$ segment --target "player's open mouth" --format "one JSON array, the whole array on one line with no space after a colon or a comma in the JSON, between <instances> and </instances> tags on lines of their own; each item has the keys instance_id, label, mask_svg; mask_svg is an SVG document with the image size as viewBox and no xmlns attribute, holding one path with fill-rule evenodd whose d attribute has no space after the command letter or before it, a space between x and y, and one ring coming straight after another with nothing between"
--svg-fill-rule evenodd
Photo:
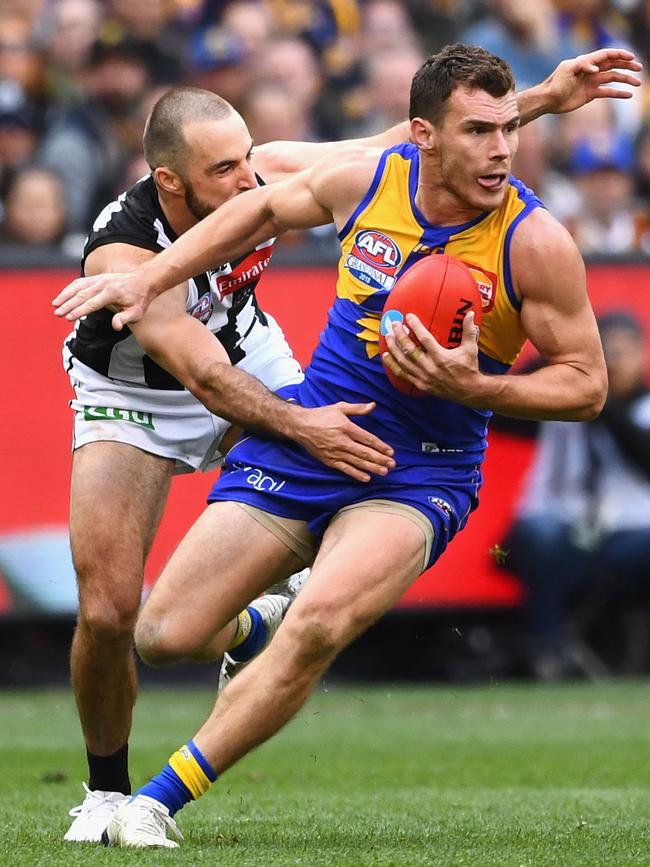
<instances>
[{"instance_id":1,"label":"player's open mouth","mask_svg":"<svg viewBox=\"0 0 650 867\"><path fill-rule=\"evenodd\" d=\"M488 174L478 177L478 183L485 189L492 191L499 191L505 182L507 177L505 173L494 173L492 174Z\"/></svg>"}]
</instances>

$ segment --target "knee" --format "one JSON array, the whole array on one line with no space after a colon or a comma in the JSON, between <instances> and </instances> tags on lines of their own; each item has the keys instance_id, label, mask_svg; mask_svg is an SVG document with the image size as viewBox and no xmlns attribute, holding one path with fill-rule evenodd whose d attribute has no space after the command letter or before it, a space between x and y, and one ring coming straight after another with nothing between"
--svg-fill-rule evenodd
<instances>
[{"instance_id":1,"label":"knee","mask_svg":"<svg viewBox=\"0 0 650 867\"><path fill-rule=\"evenodd\" d=\"M137 616L138 606L137 602L107 597L102 595L80 604L78 623L78 628L82 630L90 641L97 644L128 645L132 644L134 628Z\"/></svg>"},{"instance_id":2,"label":"knee","mask_svg":"<svg viewBox=\"0 0 650 867\"><path fill-rule=\"evenodd\" d=\"M172 629L164 616L156 617L148 616L145 608L138 619L135 629L135 644L138 655L147 665L156 666L177 662L188 657L193 649L188 646L187 640Z\"/></svg>"},{"instance_id":3,"label":"knee","mask_svg":"<svg viewBox=\"0 0 650 867\"><path fill-rule=\"evenodd\" d=\"M294 616L288 616L281 632L284 644L283 653L292 660L297 670L308 670L313 667L322 668L329 664L336 656L363 627L363 618L356 617L352 611L342 611L328 604L316 604L295 612Z\"/></svg>"},{"instance_id":4,"label":"knee","mask_svg":"<svg viewBox=\"0 0 650 867\"><path fill-rule=\"evenodd\" d=\"M79 604L78 627L91 642L116 644L125 643L132 644L133 633L139 607L143 576L141 572L129 576L108 567L98 558L87 560L75 556L75 566L79 590Z\"/></svg>"}]
</instances>

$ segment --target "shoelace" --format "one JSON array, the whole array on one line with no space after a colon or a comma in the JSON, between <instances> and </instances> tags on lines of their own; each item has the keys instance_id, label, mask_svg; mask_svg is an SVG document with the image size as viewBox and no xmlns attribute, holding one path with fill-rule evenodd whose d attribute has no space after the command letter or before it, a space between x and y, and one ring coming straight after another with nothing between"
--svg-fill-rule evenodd
<instances>
[{"instance_id":1,"label":"shoelace","mask_svg":"<svg viewBox=\"0 0 650 867\"><path fill-rule=\"evenodd\" d=\"M97 802L97 804L101 803L103 799L94 792L95 791L90 790L85 782L82 782L82 785L85 791L87 796L91 796L91 799ZM85 806L91 806L86 804L86 798L83 803L69 810L69 815L75 818L80 815L83 810Z\"/></svg>"},{"instance_id":2,"label":"shoelace","mask_svg":"<svg viewBox=\"0 0 650 867\"><path fill-rule=\"evenodd\" d=\"M183 841L184 837L173 818L162 810L154 806L136 805L132 805L137 806L141 814L139 821L141 829L145 832L157 835L164 834L164 826L168 827L171 831L179 840Z\"/></svg>"}]
</instances>

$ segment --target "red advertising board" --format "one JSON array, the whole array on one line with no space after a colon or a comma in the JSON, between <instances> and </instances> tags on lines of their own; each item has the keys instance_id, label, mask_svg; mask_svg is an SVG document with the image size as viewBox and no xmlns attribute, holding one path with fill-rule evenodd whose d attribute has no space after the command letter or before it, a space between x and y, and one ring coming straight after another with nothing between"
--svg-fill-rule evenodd
<instances>
[{"instance_id":1,"label":"red advertising board","mask_svg":"<svg viewBox=\"0 0 650 867\"><path fill-rule=\"evenodd\" d=\"M0 372L4 389L0 449L4 492L0 500L0 537L17 531L67 527L70 461L70 387L61 365L60 347L70 326L54 318L49 300L74 274L58 271L6 272L0 272L0 297L2 301L2 340L0 346ZM519 591L516 582L496 566L490 551L503 540L533 447L527 442L492 433L486 464L481 507L435 568L421 577L403 599L404 606L501 605L516 603ZM301 362L307 363L324 322L333 296L335 273L334 269L271 270L265 277L260 297L262 307L276 316ZM637 312L650 331L650 266L607 265L589 268L589 291L596 309L626 308ZM196 474L175 479L170 500L147 570L148 581L154 579L181 536L201 510L213 477ZM10 604L0 585L0 611Z\"/></svg>"}]
</instances>

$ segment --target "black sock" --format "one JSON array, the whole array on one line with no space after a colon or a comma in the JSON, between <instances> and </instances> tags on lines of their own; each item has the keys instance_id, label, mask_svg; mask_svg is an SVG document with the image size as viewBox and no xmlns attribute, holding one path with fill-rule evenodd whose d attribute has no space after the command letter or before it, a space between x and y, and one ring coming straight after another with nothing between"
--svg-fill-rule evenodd
<instances>
[{"instance_id":1,"label":"black sock","mask_svg":"<svg viewBox=\"0 0 650 867\"><path fill-rule=\"evenodd\" d=\"M88 785L90 790L121 792L126 795L131 795L131 786L128 771L128 742L110 756L97 756L87 751L87 758L89 770L89 781Z\"/></svg>"}]
</instances>

